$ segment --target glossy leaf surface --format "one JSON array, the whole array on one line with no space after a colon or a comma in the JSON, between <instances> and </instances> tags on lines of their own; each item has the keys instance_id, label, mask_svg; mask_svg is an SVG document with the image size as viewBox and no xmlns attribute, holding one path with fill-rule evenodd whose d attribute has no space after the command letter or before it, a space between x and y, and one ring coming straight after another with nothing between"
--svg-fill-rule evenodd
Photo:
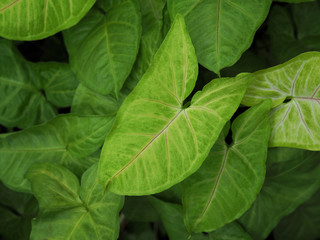
<instances>
[{"instance_id":1,"label":"glossy leaf surface","mask_svg":"<svg viewBox=\"0 0 320 240\"><path fill-rule=\"evenodd\" d=\"M95 8L78 24L74 27L65 31L64 36L65 41L69 55L71 65L80 80L85 86L94 91L104 95L111 94L117 96L125 80L128 76L135 61L138 52L141 33L141 19L138 2L135 0L117 0L109 3L110 5L105 13Z\"/></svg>"},{"instance_id":2,"label":"glossy leaf surface","mask_svg":"<svg viewBox=\"0 0 320 240\"><path fill-rule=\"evenodd\" d=\"M87 240L95 239L100 240L105 239L116 240L119 233L119 213L123 204L123 197L121 197L109 192L104 192L103 187L99 184L96 176L97 168L97 164L88 169L81 178L81 187L76 176L72 174L69 170L59 165L47 164L42 164L33 165L28 172L27 177L30 181L32 186L32 190L40 204L41 213L37 219L33 221L32 231L30 239L50 239L54 240L63 239L80 239ZM43 192L43 187L46 184L50 187ZM40 203L49 203L47 208L45 204ZM71 201L64 201L67 199Z\"/></svg>"},{"instance_id":3,"label":"glossy leaf surface","mask_svg":"<svg viewBox=\"0 0 320 240\"><path fill-rule=\"evenodd\" d=\"M255 33L265 19L268 13L271 4L271 0L202 0L168 0L168 8L172 19L178 13L182 14L186 20L187 27L196 50L199 63L213 72L218 73L224 68L233 65L239 59L241 55L251 44Z\"/></svg>"},{"instance_id":4,"label":"glossy leaf surface","mask_svg":"<svg viewBox=\"0 0 320 240\"><path fill-rule=\"evenodd\" d=\"M270 101L266 101L253 107L242 114L232 123L232 135L233 143L229 146L224 140L229 129L228 127L224 130L219 139L215 144L206 160L198 171L183 182L184 188L183 203L185 214L185 223L190 232L210 232L238 218L251 206L262 186L265 174L265 163L267 155L268 141L270 133L270 129L268 115L270 108Z\"/></svg>"},{"instance_id":5,"label":"glossy leaf surface","mask_svg":"<svg viewBox=\"0 0 320 240\"><path fill-rule=\"evenodd\" d=\"M260 193L252 206L239 220L242 226L252 235L254 239L265 239L276 225L279 223L280 219L294 211L298 206L310 198L318 189L320 185L320 181L319 177L320 171L320 153L297 149L281 148L274 148L269 150L268 154L266 179Z\"/></svg>"},{"instance_id":6,"label":"glossy leaf surface","mask_svg":"<svg viewBox=\"0 0 320 240\"><path fill-rule=\"evenodd\" d=\"M271 98L274 109L270 112L271 132L269 146L273 147L280 146L303 148L311 150L320 150L320 135L318 134L320 130L319 120L320 112L320 72L319 68L320 60L320 52L310 52L302 54L295 58L283 64L264 70L259 71L255 73L246 75L245 78L252 81L248 88L242 103L249 106L256 104L264 99Z\"/></svg>"},{"instance_id":7,"label":"glossy leaf surface","mask_svg":"<svg viewBox=\"0 0 320 240\"><path fill-rule=\"evenodd\" d=\"M67 1L63 0L57 0L53 1L45 0L2 0L0 3L0 36L10 39L19 40L35 40L47 37L76 24L89 10L95 2L95 0L71 0Z\"/></svg>"},{"instance_id":8,"label":"glossy leaf surface","mask_svg":"<svg viewBox=\"0 0 320 240\"><path fill-rule=\"evenodd\" d=\"M86 158L99 149L104 139L112 124L112 119L104 117L80 117L73 115L65 115L58 117L50 122L15 133L10 134L0 139L0 177L3 182L10 187L19 191L30 191L29 185L24 176L29 167L36 162L47 162L61 164L73 170L78 176L93 163Z\"/></svg>"},{"instance_id":9,"label":"glossy leaf surface","mask_svg":"<svg viewBox=\"0 0 320 240\"><path fill-rule=\"evenodd\" d=\"M191 106L187 108L183 106L184 99L192 92L197 76L197 63L195 53L190 39L187 33L182 15L178 15L167 36L157 53L151 66L132 93L126 98L119 111L112 130L106 139L102 152L99 170L100 181L112 191L119 194L132 195L142 195L160 192L181 181L199 168L227 120L231 118L241 100L248 83L242 79L216 79L204 87L203 91L196 93L191 102Z\"/></svg>"}]
</instances>

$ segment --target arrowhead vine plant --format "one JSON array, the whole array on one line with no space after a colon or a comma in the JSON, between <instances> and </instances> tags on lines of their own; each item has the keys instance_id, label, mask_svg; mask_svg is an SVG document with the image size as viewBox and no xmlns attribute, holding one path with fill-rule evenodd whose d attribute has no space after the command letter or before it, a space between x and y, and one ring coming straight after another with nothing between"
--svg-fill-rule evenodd
<instances>
[{"instance_id":1,"label":"arrowhead vine plant","mask_svg":"<svg viewBox=\"0 0 320 240\"><path fill-rule=\"evenodd\" d=\"M163 240L221 240L225 239L244 240L315 240L320 239L320 0L314 0L122 0L1 0L0 6L0 239L9 240Z\"/></svg>"}]
</instances>

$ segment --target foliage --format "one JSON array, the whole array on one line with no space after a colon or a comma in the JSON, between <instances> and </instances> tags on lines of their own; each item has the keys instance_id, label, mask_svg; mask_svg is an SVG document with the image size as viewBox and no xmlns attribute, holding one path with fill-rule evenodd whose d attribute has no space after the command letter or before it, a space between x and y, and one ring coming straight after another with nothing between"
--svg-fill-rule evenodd
<instances>
[{"instance_id":1,"label":"foliage","mask_svg":"<svg viewBox=\"0 0 320 240\"><path fill-rule=\"evenodd\" d=\"M2 0L0 7L0 239L9 240L69 239L148 240L152 239L189 240L224 240L297 239L315 240L320 238L320 118L320 0L100 0L78 1Z\"/></svg>"}]
</instances>

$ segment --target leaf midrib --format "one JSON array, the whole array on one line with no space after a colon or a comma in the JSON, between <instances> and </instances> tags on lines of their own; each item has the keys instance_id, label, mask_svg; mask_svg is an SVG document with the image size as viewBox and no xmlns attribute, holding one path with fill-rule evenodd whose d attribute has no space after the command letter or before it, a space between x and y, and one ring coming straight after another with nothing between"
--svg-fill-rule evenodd
<instances>
[{"instance_id":1,"label":"leaf midrib","mask_svg":"<svg viewBox=\"0 0 320 240\"><path fill-rule=\"evenodd\" d=\"M168 124L157 134L146 144L138 154L137 153L133 159L132 159L122 168L115 174L110 178L108 180L105 185L106 186L115 178L121 174L123 172L130 166L134 163L143 152L148 149L148 147L152 145L152 143L158 139L171 125L185 110L186 109L180 109Z\"/></svg>"},{"instance_id":2,"label":"leaf midrib","mask_svg":"<svg viewBox=\"0 0 320 240\"><path fill-rule=\"evenodd\" d=\"M22 0L14 0L14 1L5 6L1 9L0 8L0 13L3 12L8 9L12 7L16 4Z\"/></svg>"}]
</instances>

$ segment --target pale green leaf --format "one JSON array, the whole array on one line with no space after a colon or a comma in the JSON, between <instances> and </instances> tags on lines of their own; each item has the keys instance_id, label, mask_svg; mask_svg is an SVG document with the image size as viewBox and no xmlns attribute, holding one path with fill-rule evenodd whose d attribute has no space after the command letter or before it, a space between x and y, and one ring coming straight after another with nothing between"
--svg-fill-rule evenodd
<instances>
[{"instance_id":1,"label":"pale green leaf","mask_svg":"<svg viewBox=\"0 0 320 240\"><path fill-rule=\"evenodd\" d=\"M62 115L43 125L34 127L18 132L10 134L0 139L0 179L11 188L21 191L30 191L30 186L24 176L29 167L36 162L42 162L62 164L72 170L79 176L93 163L86 158L99 149L107 133L112 126L113 118L109 118L96 116L80 117L73 115Z\"/></svg>"},{"instance_id":2,"label":"pale green leaf","mask_svg":"<svg viewBox=\"0 0 320 240\"><path fill-rule=\"evenodd\" d=\"M71 112L80 115L98 115L111 116L115 116L122 102L126 95L120 92L118 101L114 96L110 95L103 95L93 91L86 87L82 84L79 84L73 99L71 110Z\"/></svg>"},{"instance_id":3,"label":"pale green leaf","mask_svg":"<svg viewBox=\"0 0 320 240\"><path fill-rule=\"evenodd\" d=\"M59 211L50 211L51 209L43 205L42 212L39 217L34 220L32 225L31 240L45 239L58 240L74 240L78 239L85 240L91 240L93 239L102 240L106 239L113 240L117 239L119 232L119 212L123 204L123 197L118 196L110 192L104 192L103 187L99 184L96 176L97 168L97 163L85 172L82 178L80 192L76 197L81 200L81 205L76 207L74 204L65 205L66 209ZM47 202L54 200L57 205L60 198L70 198L69 192L61 191L61 183L72 192L72 195L76 193L74 187L76 176L72 174L69 170L63 167L59 166L52 168L52 164L40 164L30 169L31 173L35 171L41 174L43 182L42 184L35 176L30 178L33 190L38 189L35 193L37 198ZM51 187L43 193L41 186L47 183ZM56 179L60 178L60 182L50 180L54 178ZM45 171L51 168L51 172ZM76 184L79 186L79 182Z\"/></svg>"},{"instance_id":4,"label":"pale green leaf","mask_svg":"<svg viewBox=\"0 0 320 240\"><path fill-rule=\"evenodd\" d=\"M283 64L264 70L259 71L255 73L246 75L243 77L253 81L248 88L242 103L246 105L251 106L256 104L264 99L271 98L273 108L270 114L271 132L269 146L274 147L278 146L304 148L311 150L320 150L320 135L318 134L320 130L319 120L320 110L320 71L319 67L320 61L320 52L307 52Z\"/></svg>"},{"instance_id":5,"label":"pale green leaf","mask_svg":"<svg viewBox=\"0 0 320 240\"><path fill-rule=\"evenodd\" d=\"M92 90L104 95L111 94L117 96L125 80L129 75L136 58L139 47L141 31L141 18L139 9L139 5L136 0L118 0L110 3L111 5L105 13L98 9L94 9L78 24L74 27L65 31L64 34L65 43L70 57L70 63L81 83Z\"/></svg>"},{"instance_id":6,"label":"pale green leaf","mask_svg":"<svg viewBox=\"0 0 320 240\"><path fill-rule=\"evenodd\" d=\"M238 223L234 221L234 222L228 224L220 228L213 232L209 233L209 240L252 240L251 236L245 231L244 230Z\"/></svg>"},{"instance_id":7,"label":"pale green leaf","mask_svg":"<svg viewBox=\"0 0 320 240\"><path fill-rule=\"evenodd\" d=\"M142 33L139 52L136 61L130 74L125 83L124 87L131 91L132 91L143 75L149 67L154 56L164 38L162 34L163 21L162 12L165 5L165 0L139 0L141 8L142 22Z\"/></svg>"},{"instance_id":8,"label":"pale green leaf","mask_svg":"<svg viewBox=\"0 0 320 240\"><path fill-rule=\"evenodd\" d=\"M257 198L251 207L239 220L242 226L257 240L266 238L275 226L279 223L280 219L294 211L298 206L310 198L318 189L320 185L320 164L319 160L320 156L320 152L313 152L299 149L281 148L273 148L268 151L267 172L265 182Z\"/></svg>"},{"instance_id":9,"label":"pale green leaf","mask_svg":"<svg viewBox=\"0 0 320 240\"><path fill-rule=\"evenodd\" d=\"M34 63L28 62L20 55L11 42L4 40L0 40L0 50L1 54L0 59L0 124L9 127L15 127L24 128L51 120L55 116L57 111L55 107L66 107L71 105L73 95L78 83L68 64L56 63Z\"/></svg>"},{"instance_id":10,"label":"pale green leaf","mask_svg":"<svg viewBox=\"0 0 320 240\"><path fill-rule=\"evenodd\" d=\"M2 0L0 3L0 36L10 39L19 40L35 40L45 38L58 32L74 25L88 12L95 2L95 0L56 0L52 1L48 0Z\"/></svg>"},{"instance_id":11,"label":"pale green leaf","mask_svg":"<svg viewBox=\"0 0 320 240\"><path fill-rule=\"evenodd\" d=\"M238 218L251 206L260 190L264 181L265 171L265 163L267 156L268 141L270 133L270 129L268 115L270 108L270 100L253 107L242 114L232 123L232 133L233 143L230 145L224 142L224 136L215 144L206 160L198 171L183 182L184 187L183 196L183 203L185 215L185 223L190 232L208 232L213 231L226 224Z\"/></svg>"},{"instance_id":12,"label":"pale green leaf","mask_svg":"<svg viewBox=\"0 0 320 240\"><path fill-rule=\"evenodd\" d=\"M31 166L27 172L25 176L31 183L32 194L33 193L37 199L41 210L50 211L60 211L64 209L64 208L77 207L82 205L82 202L79 196L80 185L78 179L72 172L68 171L58 165L46 163L39 163Z\"/></svg>"},{"instance_id":13,"label":"pale green leaf","mask_svg":"<svg viewBox=\"0 0 320 240\"><path fill-rule=\"evenodd\" d=\"M172 18L178 13L182 14L186 20L187 27L196 50L199 63L210 70L218 74L224 68L233 65L240 57L245 50L250 47L255 33L267 16L272 0L180 0L168 0L168 9Z\"/></svg>"},{"instance_id":14,"label":"pale green leaf","mask_svg":"<svg viewBox=\"0 0 320 240\"><path fill-rule=\"evenodd\" d=\"M197 77L198 67L194 50L190 39L187 33L183 17L178 15L167 36L154 58L153 63L133 91L126 99L120 108L112 130L106 139L102 152L99 170L99 180L112 191L116 193L128 195L142 195L160 192L181 181L199 168L226 122L229 120L239 105L248 82L242 79L217 79L205 86L202 92L197 92L192 99L190 108L183 107L183 102L193 89Z\"/></svg>"},{"instance_id":15,"label":"pale green leaf","mask_svg":"<svg viewBox=\"0 0 320 240\"><path fill-rule=\"evenodd\" d=\"M318 189L318 192L312 196L312 198L307 201L297 208L294 212L282 219L275 229L274 234L276 240L311 240L318 239L320 236L320 192Z\"/></svg>"}]
</instances>

